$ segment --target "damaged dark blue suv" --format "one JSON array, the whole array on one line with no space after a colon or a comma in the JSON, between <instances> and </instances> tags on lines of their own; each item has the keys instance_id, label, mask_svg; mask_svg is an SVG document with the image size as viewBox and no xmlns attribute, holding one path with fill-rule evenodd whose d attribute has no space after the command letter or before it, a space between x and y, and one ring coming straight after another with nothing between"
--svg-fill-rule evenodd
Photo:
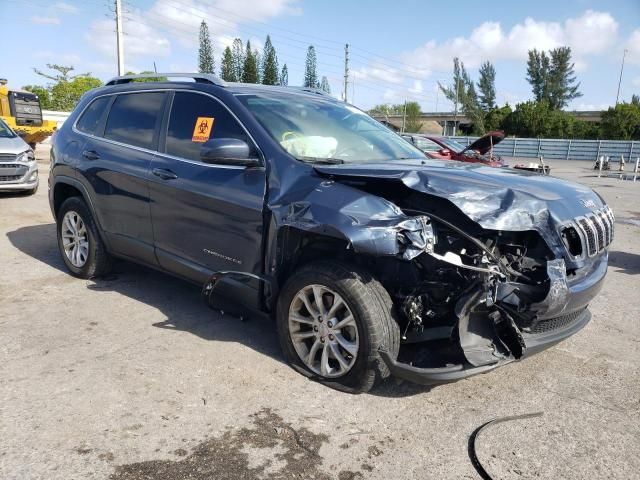
<instances>
[{"instance_id":1,"label":"damaged dark blue suv","mask_svg":"<svg viewBox=\"0 0 640 480\"><path fill-rule=\"evenodd\" d=\"M52 141L49 193L62 258L72 274L85 279L107 273L113 257L132 260L198 283L211 306L241 315L251 310L275 315L278 335L288 361L301 373L344 391L365 391L391 374L420 383L446 382L481 373L549 347L583 328L591 318L587 306L600 289L607 269L607 248L613 237L614 217L601 198L589 188L554 178L512 170L425 159L423 153L356 108L313 90L226 83L210 75L171 74L168 81L145 83L132 81L137 77L118 77L86 95Z\"/></svg>"}]
</instances>

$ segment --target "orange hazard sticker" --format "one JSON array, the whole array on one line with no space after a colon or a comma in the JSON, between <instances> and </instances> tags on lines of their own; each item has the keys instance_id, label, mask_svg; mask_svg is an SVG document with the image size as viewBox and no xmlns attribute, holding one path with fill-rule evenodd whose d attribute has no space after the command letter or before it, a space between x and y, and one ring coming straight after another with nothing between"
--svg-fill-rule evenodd
<instances>
[{"instance_id":1,"label":"orange hazard sticker","mask_svg":"<svg viewBox=\"0 0 640 480\"><path fill-rule=\"evenodd\" d=\"M205 142L209 139L213 126L214 122L214 118L208 117L198 117L194 129L192 139L193 142Z\"/></svg>"}]
</instances>

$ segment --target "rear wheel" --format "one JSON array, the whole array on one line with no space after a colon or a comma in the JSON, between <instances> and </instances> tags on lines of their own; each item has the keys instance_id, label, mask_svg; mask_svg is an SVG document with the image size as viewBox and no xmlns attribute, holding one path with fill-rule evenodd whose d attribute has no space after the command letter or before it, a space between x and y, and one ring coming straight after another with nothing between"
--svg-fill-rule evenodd
<instances>
[{"instance_id":1,"label":"rear wheel","mask_svg":"<svg viewBox=\"0 0 640 480\"><path fill-rule=\"evenodd\" d=\"M392 358L396 358L399 347L399 328L394 316L393 306L389 295L379 282L362 269L338 262L317 262L305 266L293 274L284 287L278 300L277 322L279 338L287 359L296 370L333 388L354 393L368 391L376 384L389 376L389 370L379 354L380 349L386 349Z\"/></svg>"},{"instance_id":2,"label":"rear wheel","mask_svg":"<svg viewBox=\"0 0 640 480\"><path fill-rule=\"evenodd\" d=\"M78 197L71 197L64 201L57 215L57 234L59 250L66 266L74 276L87 279L106 274L111 269L111 259L99 234L94 220L84 201Z\"/></svg>"}]
</instances>

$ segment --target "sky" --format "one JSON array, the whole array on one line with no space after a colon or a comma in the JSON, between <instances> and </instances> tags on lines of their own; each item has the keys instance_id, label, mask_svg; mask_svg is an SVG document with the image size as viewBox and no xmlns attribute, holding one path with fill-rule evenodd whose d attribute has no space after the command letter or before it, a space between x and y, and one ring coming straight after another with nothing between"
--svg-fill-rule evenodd
<instances>
[{"instance_id":1,"label":"sky","mask_svg":"<svg viewBox=\"0 0 640 480\"><path fill-rule=\"evenodd\" d=\"M334 95L340 96L343 90L345 44L349 43L349 68L348 101L365 110L379 103L419 102L424 112L452 110L452 106L438 91L438 83L451 83L453 57L459 56L476 81L480 64L488 60L495 65L498 104L517 103L531 99L531 89L525 78L527 50L571 46L582 96L569 104L568 110L596 110L615 104L623 52L626 56L619 100L629 101L633 93L640 94L640 0L556 0L479 2L468 0L449 2L397 0L393 2L377 0L123 0L125 69L131 71L153 70L155 61L158 72L191 72L197 70L198 30L203 18L208 24L213 39L217 70L224 47L238 37L260 49L269 33L281 64L287 63L290 86L302 83L307 46L316 46L319 76L326 75ZM114 0L0 0L0 19L3 25L3 61L0 77L8 79L11 87L48 82L34 73L34 68L46 69L47 62L74 66L77 73L89 72L105 81L117 74Z\"/></svg>"}]
</instances>

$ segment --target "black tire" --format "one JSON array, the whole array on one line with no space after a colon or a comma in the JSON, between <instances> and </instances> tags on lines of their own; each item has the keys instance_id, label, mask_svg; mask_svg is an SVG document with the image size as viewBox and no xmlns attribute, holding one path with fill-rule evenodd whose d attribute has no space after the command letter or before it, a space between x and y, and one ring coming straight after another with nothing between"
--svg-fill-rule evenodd
<instances>
[{"instance_id":1,"label":"black tire","mask_svg":"<svg viewBox=\"0 0 640 480\"><path fill-rule=\"evenodd\" d=\"M110 272L112 260L106 249L90 211L82 198L78 197L71 197L63 202L57 214L57 233L58 247L63 260L67 268L71 274L79 278L88 279L104 275ZM86 226L88 246L88 254L85 263L80 267L73 265L67 256L63 247L62 230L63 220L66 214L71 211L75 212L82 220Z\"/></svg>"},{"instance_id":2,"label":"black tire","mask_svg":"<svg viewBox=\"0 0 640 480\"><path fill-rule=\"evenodd\" d=\"M393 359L397 358L400 341L400 334L392 301L386 289L366 271L358 267L334 261L324 261L307 264L295 272L288 280L280 292L277 308L277 327L279 339L284 353L288 361L294 369L308 377L333 388L350 393L366 392L390 376L390 371L378 352L382 349L386 350ZM330 378L315 373L302 361L293 344L289 330L289 309L297 293L305 287L314 284L326 286L340 295L351 311L357 326L360 345L353 366L343 376Z\"/></svg>"}]
</instances>

